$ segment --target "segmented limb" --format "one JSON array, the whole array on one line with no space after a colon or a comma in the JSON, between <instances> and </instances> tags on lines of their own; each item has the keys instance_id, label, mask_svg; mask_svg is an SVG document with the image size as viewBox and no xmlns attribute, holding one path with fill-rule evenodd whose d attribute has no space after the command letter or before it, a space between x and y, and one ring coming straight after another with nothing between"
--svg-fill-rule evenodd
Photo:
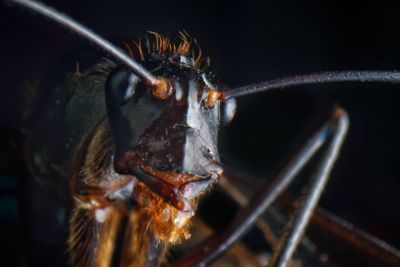
<instances>
[{"instance_id":1,"label":"segmented limb","mask_svg":"<svg viewBox=\"0 0 400 267\"><path fill-rule=\"evenodd\" d=\"M72 258L72 265L78 267L106 267L110 266L113 254L116 239L122 215L120 210L117 207L104 205L95 199L85 199L75 198L75 207L70 221L71 229L69 241L69 248Z\"/></svg>"},{"instance_id":2,"label":"segmented limb","mask_svg":"<svg viewBox=\"0 0 400 267\"><path fill-rule=\"evenodd\" d=\"M331 171L338 156L348 128L348 118L342 112L336 111L336 121L334 126L329 131L334 131L332 139L320 165L313 180L308 194L302 207L298 210L298 214L289 222L287 229L280 241L277 249L274 253L268 265L270 267L278 266L282 267L286 266L288 262L294 253L296 248L300 241L315 209L324 188L328 180Z\"/></svg>"},{"instance_id":3,"label":"segmented limb","mask_svg":"<svg viewBox=\"0 0 400 267\"><path fill-rule=\"evenodd\" d=\"M335 109L330 118L308 141L303 147L286 166L282 172L276 177L272 183L261 191L246 207L241 210L229 226L222 232L205 241L197 248L177 262L175 266L203 266L211 263L228 249L234 243L244 235L261 215L271 204L288 186L293 181L296 176L317 152L322 148L325 143L329 142L329 146L318 169L309 194L299 212L281 240L278 248L274 254L272 262L270 266L286 266L294 251L300 241L306 226L322 192L345 137L348 127L348 117L344 110L340 109Z\"/></svg>"},{"instance_id":4,"label":"segmented limb","mask_svg":"<svg viewBox=\"0 0 400 267\"><path fill-rule=\"evenodd\" d=\"M312 218L311 222L319 226L323 230L346 242L366 255L374 258L389 266L396 267L400 267L400 251L384 241L366 232L354 225L318 207Z\"/></svg>"},{"instance_id":5,"label":"segmented limb","mask_svg":"<svg viewBox=\"0 0 400 267\"><path fill-rule=\"evenodd\" d=\"M166 246L156 240L151 229L149 229L150 220L144 211L140 209L134 209L129 211L129 215L126 228L124 234L121 258L119 266L122 267L147 267L158 266L163 263L161 259L165 259Z\"/></svg>"},{"instance_id":6,"label":"segmented limb","mask_svg":"<svg viewBox=\"0 0 400 267\"><path fill-rule=\"evenodd\" d=\"M389 266L398 267L400 266L400 251L379 238L368 233L342 218L339 217L320 207L317 207L311 219L311 224L317 225L322 230L330 234L354 248L368 257L374 258L379 261ZM242 179L246 179L247 183L247 186L249 186L248 180L252 178L247 176L242 178L233 175L229 175L228 178L223 177L218 185L237 203L241 206L245 206L249 202L249 198L237 188L237 184L243 182ZM274 234L269 231L266 233L261 226L267 223L263 220L257 220L257 226L264 234L265 238L273 248L277 245L271 237L274 238ZM253 190L257 189L262 185L258 182L252 186ZM293 207L292 203L289 207ZM295 205L295 209L299 206Z\"/></svg>"}]
</instances>

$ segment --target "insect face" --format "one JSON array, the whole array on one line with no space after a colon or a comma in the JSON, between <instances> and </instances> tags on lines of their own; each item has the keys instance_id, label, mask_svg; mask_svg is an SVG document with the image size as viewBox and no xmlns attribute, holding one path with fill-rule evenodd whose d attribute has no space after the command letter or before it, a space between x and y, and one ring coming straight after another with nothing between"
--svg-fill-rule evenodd
<instances>
[{"instance_id":1,"label":"insect face","mask_svg":"<svg viewBox=\"0 0 400 267\"><path fill-rule=\"evenodd\" d=\"M160 81L160 86L154 86L136 72L116 64L101 78L89 79L84 75L75 80L69 79L66 88L55 88L69 97L69 91L79 92L92 86L98 91L106 94L100 98L107 103L99 108L87 105L69 105L80 97L59 101L61 93L50 101L53 111L41 117L45 127L38 126L33 137L37 137L31 149L34 165L40 160L36 174L63 189L67 187L62 179L55 179L57 175L72 181L73 188L66 198L75 200L72 218L69 222L70 232L69 243L72 261L87 266L107 265L110 260L118 229L124 213L127 226L123 243L122 266L132 266L128 262L133 254L136 266L143 266L145 261L152 262L159 254L161 259L163 254L158 252L159 244L177 243L181 238L190 236L187 225L195 210L199 196L216 181L222 170L216 144L218 128L231 120L235 112L235 97L251 93L245 88L231 92L230 97L219 103L219 97L225 93L215 88L223 88L209 81L201 65L201 56L189 54L187 40L175 46L160 35L152 33L155 38L154 44L144 45L139 41L136 49L131 50L132 56ZM252 120L246 116L246 121L258 127L266 125L269 133L277 132L277 138L255 137L261 131L242 126L232 148L246 140L255 141L254 145L244 145L252 151L238 154L265 159L266 149L261 149L260 144L271 138L273 143L286 142L283 136L270 125L270 119L258 111ZM240 53L249 62L249 53L243 53L243 43L233 38L229 31L218 30L218 35L228 43L220 50L236 56L222 69L233 68L241 73L230 77L245 77L246 65L240 62ZM262 75L270 70L265 64L266 57L273 66L288 63L275 53L277 47L268 47L252 38L251 49L259 52L250 58L253 66L261 66ZM74 155L75 149L79 152L72 169L77 172L70 177L64 168ZM301 46L301 40L295 43L265 35L269 43L274 39L279 40L279 49L285 42L292 47ZM284 106L290 96L266 105L262 100L258 106L269 107ZM50 203L56 203L53 214L65 208L64 202L51 199ZM37 204L31 206L42 212L46 199L37 198ZM76 112L83 106L98 116L86 116L85 112ZM307 64L296 64L299 73L307 72ZM206 20L199 20L197 16L192 16L209 32L214 27L204 27ZM267 148L271 157L279 158L270 144ZM59 130L58 139L48 138L48 131L54 136L54 129ZM260 91L267 91L268 83L259 85ZM37 185L40 196L44 195L42 185ZM260 53L274 50L273 55L265 56ZM259 8L263 16L253 16L265 18L265 9ZM262 23L253 23L252 27L262 27ZM83 94L88 103L92 96ZM172 16L170 12L162 12L179 19L184 16ZM238 15L229 17L241 18L243 10ZM277 81L280 87L285 87L285 83ZM318 82L331 81L325 77ZM243 39L251 39L242 32ZM278 31L287 36L297 36ZM277 145L279 152L284 145ZM272 32L263 28L260 32ZM65 150L53 150L56 146ZM243 83L242 80L228 83ZM303 113L296 109L294 113L299 114ZM97 122L92 130L92 121ZM210 16L210 20L221 16ZM40 237L47 236L40 231ZM67 221L60 219L57 224ZM351 81L343 77L341 81ZM289 120L281 120L288 125ZM84 137L80 132L88 132ZM365 80L358 76L357 81ZM244 128L249 135L245 137ZM61 123L65 128L57 127ZM233 24L228 23L230 30ZM213 12L214 8L206 11ZM225 163L229 162L225 156Z\"/></svg>"},{"instance_id":2,"label":"insect face","mask_svg":"<svg viewBox=\"0 0 400 267\"><path fill-rule=\"evenodd\" d=\"M218 102L212 107L207 107L205 103L210 90L205 81L205 77L192 68L183 68L178 64L167 61L159 61L155 73L167 79L171 87L171 93L166 99L157 99L150 88L143 82L138 82L138 77L125 69L117 69L109 75L106 85L106 96L108 115L115 142L116 152L114 161L117 172L137 176L153 190L163 198L180 210L194 211L189 202L213 183L222 172L217 151L217 135L220 118L220 106Z\"/></svg>"}]
</instances>

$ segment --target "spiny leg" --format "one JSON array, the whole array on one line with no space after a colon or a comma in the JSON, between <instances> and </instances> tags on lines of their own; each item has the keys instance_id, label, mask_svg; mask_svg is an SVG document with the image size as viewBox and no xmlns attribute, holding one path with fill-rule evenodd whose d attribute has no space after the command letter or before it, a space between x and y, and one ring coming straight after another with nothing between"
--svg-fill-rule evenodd
<instances>
[{"instance_id":1,"label":"spiny leg","mask_svg":"<svg viewBox=\"0 0 400 267\"><path fill-rule=\"evenodd\" d=\"M292 231L288 231L289 235L286 241L282 241L283 247L277 251L275 258L284 260L278 260L285 265L297 246L313 209L317 202L338 154L340 148L348 128L348 117L344 110L340 109L335 109L330 118L308 141L286 166L270 185L262 190L246 207L242 209L227 228L222 232L205 241L196 249L177 262L175 266L203 266L211 263L228 249L230 246L244 235L260 216L270 205L288 186L292 182L296 176L310 160L321 148L326 142L331 141L328 151L317 173L316 179L312 186L312 192L306 201L304 206L292 227Z\"/></svg>"}]
</instances>

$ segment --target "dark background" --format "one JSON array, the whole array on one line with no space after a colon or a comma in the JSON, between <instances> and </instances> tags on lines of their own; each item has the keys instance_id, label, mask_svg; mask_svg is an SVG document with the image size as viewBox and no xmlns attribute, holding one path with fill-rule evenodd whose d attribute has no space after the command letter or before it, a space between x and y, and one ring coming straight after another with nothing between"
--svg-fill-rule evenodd
<instances>
[{"instance_id":1,"label":"dark background","mask_svg":"<svg viewBox=\"0 0 400 267\"><path fill-rule=\"evenodd\" d=\"M400 68L399 7L389 1L217 1L46 1L104 36L136 39L150 30L174 36L180 30L185 30L197 39L206 54L211 57L214 68L220 80L232 87L275 78L328 70L395 70ZM275 171L307 137L335 104L344 108L349 112L351 127L344 148L320 205L340 215L394 245L400 247L400 191L399 150L400 89L398 85L346 83L300 87L240 98L236 120L221 133L221 158L226 165L253 175L269 174ZM2 193L0 197L2 250L13 265L23 250L21 228L24 224L19 218L15 197L18 193L15 180L24 166L18 155L20 141L9 141L18 137L19 119L24 102L21 90L28 83L39 82L55 61L86 42L49 22L22 9L0 6L0 125L1 129L0 164Z\"/></svg>"}]
</instances>

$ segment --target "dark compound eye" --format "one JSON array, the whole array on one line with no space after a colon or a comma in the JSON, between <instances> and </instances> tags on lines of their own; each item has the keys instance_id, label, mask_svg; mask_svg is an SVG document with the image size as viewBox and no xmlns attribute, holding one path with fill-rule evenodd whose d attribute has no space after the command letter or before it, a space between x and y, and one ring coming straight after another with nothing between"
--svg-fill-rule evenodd
<instances>
[{"instance_id":1,"label":"dark compound eye","mask_svg":"<svg viewBox=\"0 0 400 267\"><path fill-rule=\"evenodd\" d=\"M106 89L108 93L108 97L111 97L114 101L115 105L121 106L127 103L132 97L135 93L136 87L139 81L139 77L134 74L127 68L122 67L118 68L109 75L106 82Z\"/></svg>"},{"instance_id":2,"label":"dark compound eye","mask_svg":"<svg viewBox=\"0 0 400 267\"><path fill-rule=\"evenodd\" d=\"M237 104L236 103L236 99L232 98L221 103L221 125L224 126L228 125L233 119L235 115L236 111Z\"/></svg>"}]
</instances>

